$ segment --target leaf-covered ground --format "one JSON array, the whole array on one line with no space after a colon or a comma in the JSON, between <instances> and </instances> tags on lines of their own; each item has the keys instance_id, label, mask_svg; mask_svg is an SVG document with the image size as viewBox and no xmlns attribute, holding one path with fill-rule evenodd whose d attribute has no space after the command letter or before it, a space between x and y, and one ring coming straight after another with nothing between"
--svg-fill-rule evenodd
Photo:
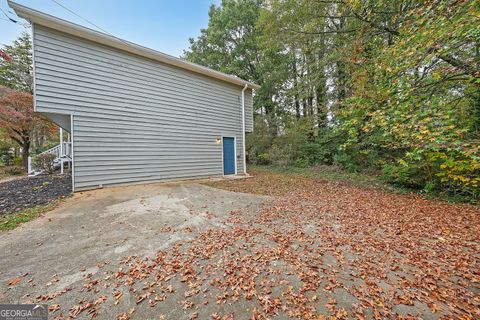
<instances>
[{"instance_id":1,"label":"leaf-covered ground","mask_svg":"<svg viewBox=\"0 0 480 320\"><path fill-rule=\"evenodd\" d=\"M119 261L106 262L98 267L107 270L103 276L88 274L82 289L74 288L30 298L37 302L49 303L54 319L104 317L105 308L114 309L117 304L128 306L129 311L116 313L118 319L141 319L142 310L155 310L156 318L167 319L171 308L178 309L175 319L271 319L279 318L318 319L439 319L480 319L480 242L479 207L456 205L424 199L417 195L398 195L377 189L353 186L345 182L315 180L297 175L266 172L253 172L254 178L217 182L210 186L234 191L270 195L258 210L232 211L206 228L183 230L193 235L187 240L180 239L168 247L158 251L155 257L129 256ZM57 305L57 296L72 294L69 290L77 291L71 305ZM167 226L161 232L166 233L175 232Z\"/></svg>"},{"instance_id":2,"label":"leaf-covered ground","mask_svg":"<svg viewBox=\"0 0 480 320\"><path fill-rule=\"evenodd\" d=\"M267 241L275 242L275 252L262 253L268 264L278 261L288 267L288 271L280 276L284 277L290 273L301 279L301 285L281 291L278 302L287 314L307 318L326 316L368 318L391 318L400 317L480 319L480 208L466 205L454 205L437 201L427 200L418 195L400 195L378 189L352 186L344 182L326 181L310 179L298 175L267 172L253 172L254 178L246 180L216 183L216 187L224 188L233 191L266 194L274 197L257 217L247 218L237 215L237 221L231 221L245 232L249 231ZM335 295L340 295L343 299L353 296L345 301L336 300Z\"/></svg>"}]
</instances>

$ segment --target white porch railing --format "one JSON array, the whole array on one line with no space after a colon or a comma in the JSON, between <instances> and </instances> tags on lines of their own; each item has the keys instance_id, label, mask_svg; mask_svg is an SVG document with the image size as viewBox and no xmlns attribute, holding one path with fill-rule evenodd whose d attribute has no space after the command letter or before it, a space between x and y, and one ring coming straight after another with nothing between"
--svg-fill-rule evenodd
<instances>
[{"instance_id":1,"label":"white porch railing","mask_svg":"<svg viewBox=\"0 0 480 320\"><path fill-rule=\"evenodd\" d=\"M39 154L39 155L48 153L53 154L54 154L56 158L59 158L63 156L71 156L71 143L69 142L64 142L47 150Z\"/></svg>"},{"instance_id":2,"label":"white porch railing","mask_svg":"<svg viewBox=\"0 0 480 320\"><path fill-rule=\"evenodd\" d=\"M55 156L54 163L56 164L60 164L62 173L63 173L63 162L71 162L72 149L71 142L63 142L33 157L28 157L28 171L29 175L36 175L36 171L32 164L35 158L44 154L52 154Z\"/></svg>"},{"instance_id":3,"label":"white porch railing","mask_svg":"<svg viewBox=\"0 0 480 320\"><path fill-rule=\"evenodd\" d=\"M67 135L67 141L64 140L63 128L59 127L59 141L60 141L59 145L53 147L33 157L34 158L46 154L53 154L54 156L53 164L56 168L60 167L61 172L63 175L64 167L64 163L67 163L70 168L72 160L72 145L70 141L70 134ZM37 168L33 168L32 163L32 157L28 157L28 175L36 175L40 174L44 171Z\"/></svg>"}]
</instances>

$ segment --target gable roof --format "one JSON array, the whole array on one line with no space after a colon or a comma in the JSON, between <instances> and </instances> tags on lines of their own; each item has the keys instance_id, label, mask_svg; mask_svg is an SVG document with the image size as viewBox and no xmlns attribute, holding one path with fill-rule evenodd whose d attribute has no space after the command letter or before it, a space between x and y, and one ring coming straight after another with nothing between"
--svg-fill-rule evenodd
<instances>
[{"instance_id":1,"label":"gable roof","mask_svg":"<svg viewBox=\"0 0 480 320\"><path fill-rule=\"evenodd\" d=\"M181 59L155 50L144 47L92 29L84 27L30 8L8 0L9 6L15 11L17 15L28 20L32 23L40 25L82 38L109 46L118 49L154 60L184 69L230 83L244 87L245 86L252 89L260 89L259 85L247 81L232 75L227 74L190 62Z\"/></svg>"}]
</instances>

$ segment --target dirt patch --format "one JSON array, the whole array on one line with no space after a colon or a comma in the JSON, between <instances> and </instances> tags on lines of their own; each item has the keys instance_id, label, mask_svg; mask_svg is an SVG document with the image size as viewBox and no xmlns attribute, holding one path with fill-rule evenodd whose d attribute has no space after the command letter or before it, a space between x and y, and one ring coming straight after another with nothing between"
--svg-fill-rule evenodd
<instances>
[{"instance_id":1,"label":"dirt patch","mask_svg":"<svg viewBox=\"0 0 480 320\"><path fill-rule=\"evenodd\" d=\"M47 176L26 177L13 180L0 182L0 214L2 215L16 212L25 209L34 207L40 205L46 204L54 200L65 197L71 193L71 177L66 175L51 175Z\"/></svg>"}]
</instances>

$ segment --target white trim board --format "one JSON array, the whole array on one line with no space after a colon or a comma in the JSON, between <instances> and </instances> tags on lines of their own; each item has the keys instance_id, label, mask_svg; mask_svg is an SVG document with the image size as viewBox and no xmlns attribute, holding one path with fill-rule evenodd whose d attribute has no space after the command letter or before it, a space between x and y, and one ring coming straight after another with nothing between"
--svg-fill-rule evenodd
<instances>
[{"instance_id":1,"label":"white trim board","mask_svg":"<svg viewBox=\"0 0 480 320\"><path fill-rule=\"evenodd\" d=\"M35 52L34 29L35 28L33 24L32 23L31 30L32 50L32 71L33 83L32 81L33 89L33 108L35 113L37 111L36 102L37 101L36 96L36 81L35 77L36 73L35 66Z\"/></svg>"}]
</instances>

